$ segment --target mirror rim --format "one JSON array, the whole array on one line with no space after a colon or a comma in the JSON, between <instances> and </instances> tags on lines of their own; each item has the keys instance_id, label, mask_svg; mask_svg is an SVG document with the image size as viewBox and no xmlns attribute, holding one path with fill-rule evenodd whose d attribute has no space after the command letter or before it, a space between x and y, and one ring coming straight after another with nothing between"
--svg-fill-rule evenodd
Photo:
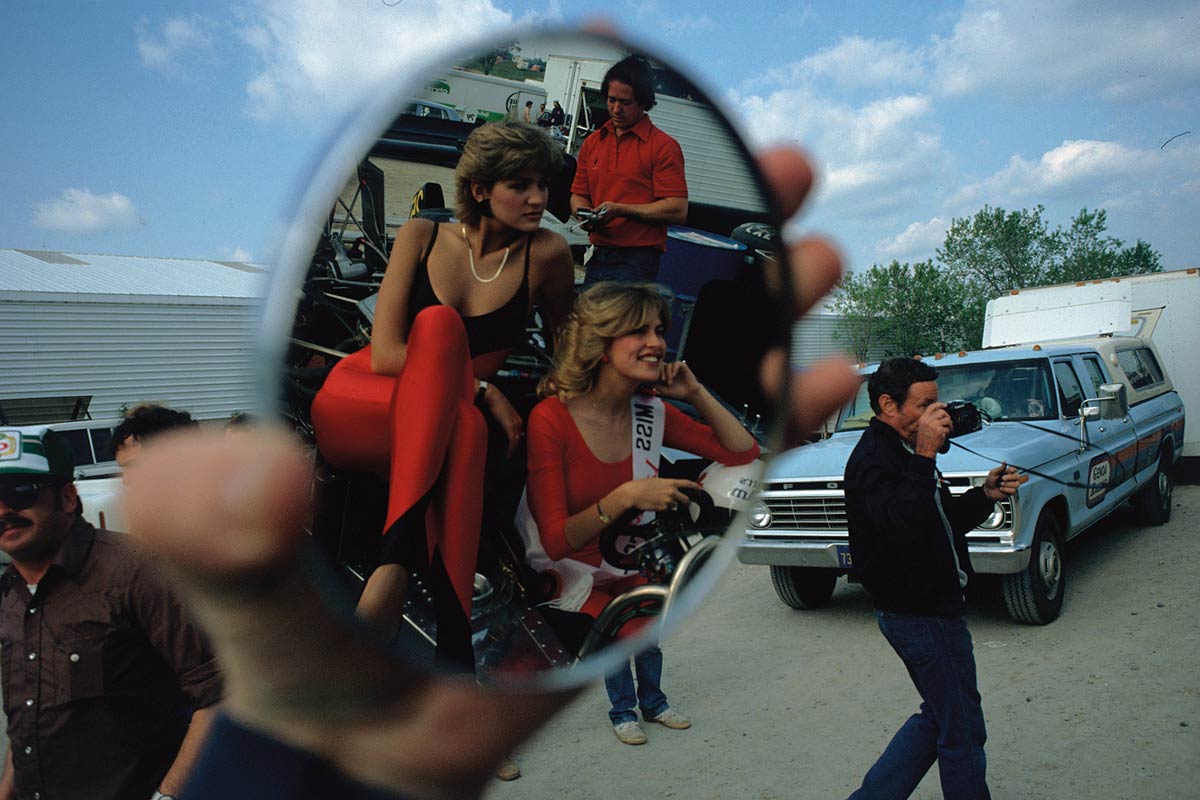
<instances>
[{"instance_id":1,"label":"mirror rim","mask_svg":"<svg viewBox=\"0 0 1200 800\"><path fill-rule=\"evenodd\" d=\"M263 419L281 419L279 389L288 339L294 323L302 283L312 259L316 236L354 169L392 120L402 99L411 96L427 74L495 42L546 37L578 37L611 44L648 56L656 63L686 77L702 93L703 98L731 134L761 192L768 223L781 233L784 219L741 130L708 85L708 80L685 72L644 38L585 24L537 25L525 24L473 39L467 46L447 49L387 74L334 121L332 132L306 162L308 168L298 176L284 230L263 302L256 357L261 365L259 393ZM676 632L711 592L733 562L747 518L745 509L736 514L714 551L692 581L671 602L668 614L659 616L643 630L569 667L545 669L534 673L487 674L486 685L517 691L557 691L581 687L600 679L636 653ZM774 415L765 438L764 462L777 452L782 432L782 410L787 393L786 385L774 403ZM775 254L778 259L784 301L792 290L787 250L781 239ZM429 674L448 674L435 667L428 667ZM345 606L336 598L326 598L331 605ZM785 302L778 305L781 314L791 305Z\"/></svg>"}]
</instances>

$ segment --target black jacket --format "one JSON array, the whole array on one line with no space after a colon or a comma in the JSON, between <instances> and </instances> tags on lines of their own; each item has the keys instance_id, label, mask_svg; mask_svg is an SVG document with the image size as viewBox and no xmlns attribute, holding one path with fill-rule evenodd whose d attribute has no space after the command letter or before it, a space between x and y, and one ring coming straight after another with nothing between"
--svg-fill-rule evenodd
<instances>
[{"instance_id":1,"label":"black jacket","mask_svg":"<svg viewBox=\"0 0 1200 800\"><path fill-rule=\"evenodd\" d=\"M953 552L933 494L939 491L944 511L953 531L959 565L969 578L973 575L964 535L986 519L995 506L979 486L955 498L944 484L939 486L934 460L909 452L896 430L873 418L847 463L844 484L851 555L855 571L872 596L877 609L891 612L954 615L963 613L965 604Z\"/></svg>"}]
</instances>

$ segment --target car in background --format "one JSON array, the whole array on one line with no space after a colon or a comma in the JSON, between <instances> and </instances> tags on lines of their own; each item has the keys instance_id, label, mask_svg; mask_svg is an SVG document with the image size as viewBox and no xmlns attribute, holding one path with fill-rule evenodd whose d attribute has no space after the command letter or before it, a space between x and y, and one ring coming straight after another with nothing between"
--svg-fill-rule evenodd
<instances>
[{"instance_id":1,"label":"car in background","mask_svg":"<svg viewBox=\"0 0 1200 800\"><path fill-rule=\"evenodd\" d=\"M109 419L56 423L52 423L48 426L63 435L75 453L75 485L82 501L84 518L97 527L121 531L128 530L121 500L123 482L121 468L116 464L111 435L121 419Z\"/></svg>"},{"instance_id":2,"label":"car in background","mask_svg":"<svg viewBox=\"0 0 1200 800\"><path fill-rule=\"evenodd\" d=\"M961 400L972 402L988 420L978 432L951 439L951 451L938 457L938 467L955 495L982 484L988 471L1004 461L1030 476L1017 495L997 503L987 521L966 535L974 571L1000 575L1006 608L1014 621L1045 625L1060 616L1067 577L1064 544L1130 500L1145 524L1165 524L1171 515L1172 471L1184 442L1184 407L1151 341L1135 337L1106 337L1045 344L1024 345L935 357L940 401ZM786 452L771 463L752 508L739 557L743 563L769 565L775 591L785 604L802 610L827 605L840 574L855 575L849 547L843 487L845 464L872 416L865 379L856 397L842 411L832 437ZM864 380L877 365L861 369Z\"/></svg>"}]
</instances>

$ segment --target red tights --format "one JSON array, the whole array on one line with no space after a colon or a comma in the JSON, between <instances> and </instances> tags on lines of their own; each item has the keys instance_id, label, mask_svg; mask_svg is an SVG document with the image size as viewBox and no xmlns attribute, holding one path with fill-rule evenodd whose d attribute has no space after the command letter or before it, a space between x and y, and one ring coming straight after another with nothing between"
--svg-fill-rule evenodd
<instances>
[{"instance_id":1,"label":"red tights","mask_svg":"<svg viewBox=\"0 0 1200 800\"><path fill-rule=\"evenodd\" d=\"M390 478L385 535L398 523L405 529L392 533L410 537L424 525L427 553L432 564L439 553L453 592L469 621L481 523L487 432L485 421L473 402L475 383L465 330L458 312L444 306L431 306L415 317L409 335L405 364L399 376L378 375L371 371L369 346L336 364L311 405L319 450L329 462L340 469L384 473Z\"/></svg>"}]
</instances>

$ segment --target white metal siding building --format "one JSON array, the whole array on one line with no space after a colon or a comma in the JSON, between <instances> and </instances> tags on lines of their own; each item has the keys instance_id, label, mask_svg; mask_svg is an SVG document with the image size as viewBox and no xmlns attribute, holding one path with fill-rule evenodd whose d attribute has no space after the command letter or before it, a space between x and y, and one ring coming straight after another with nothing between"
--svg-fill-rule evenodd
<instances>
[{"instance_id":1,"label":"white metal siding building","mask_svg":"<svg viewBox=\"0 0 1200 800\"><path fill-rule=\"evenodd\" d=\"M254 345L266 283L266 268L244 263L0 249L0 423L25 424L89 416L96 419L119 417L121 409L148 400L187 410L197 419L214 419L258 407Z\"/></svg>"},{"instance_id":2,"label":"white metal siding building","mask_svg":"<svg viewBox=\"0 0 1200 800\"><path fill-rule=\"evenodd\" d=\"M840 357L848 361L854 361L854 355L850 350L850 343L837 337L837 330L844 317L838 314L825 304L821 304L808 312L792 326L792 340L791 361L794 366L809 366L821 360ZM868 354L868 362L881 360L885 357L886 343L878 342L871 345Z\"/></svg>"}]
</instances>

